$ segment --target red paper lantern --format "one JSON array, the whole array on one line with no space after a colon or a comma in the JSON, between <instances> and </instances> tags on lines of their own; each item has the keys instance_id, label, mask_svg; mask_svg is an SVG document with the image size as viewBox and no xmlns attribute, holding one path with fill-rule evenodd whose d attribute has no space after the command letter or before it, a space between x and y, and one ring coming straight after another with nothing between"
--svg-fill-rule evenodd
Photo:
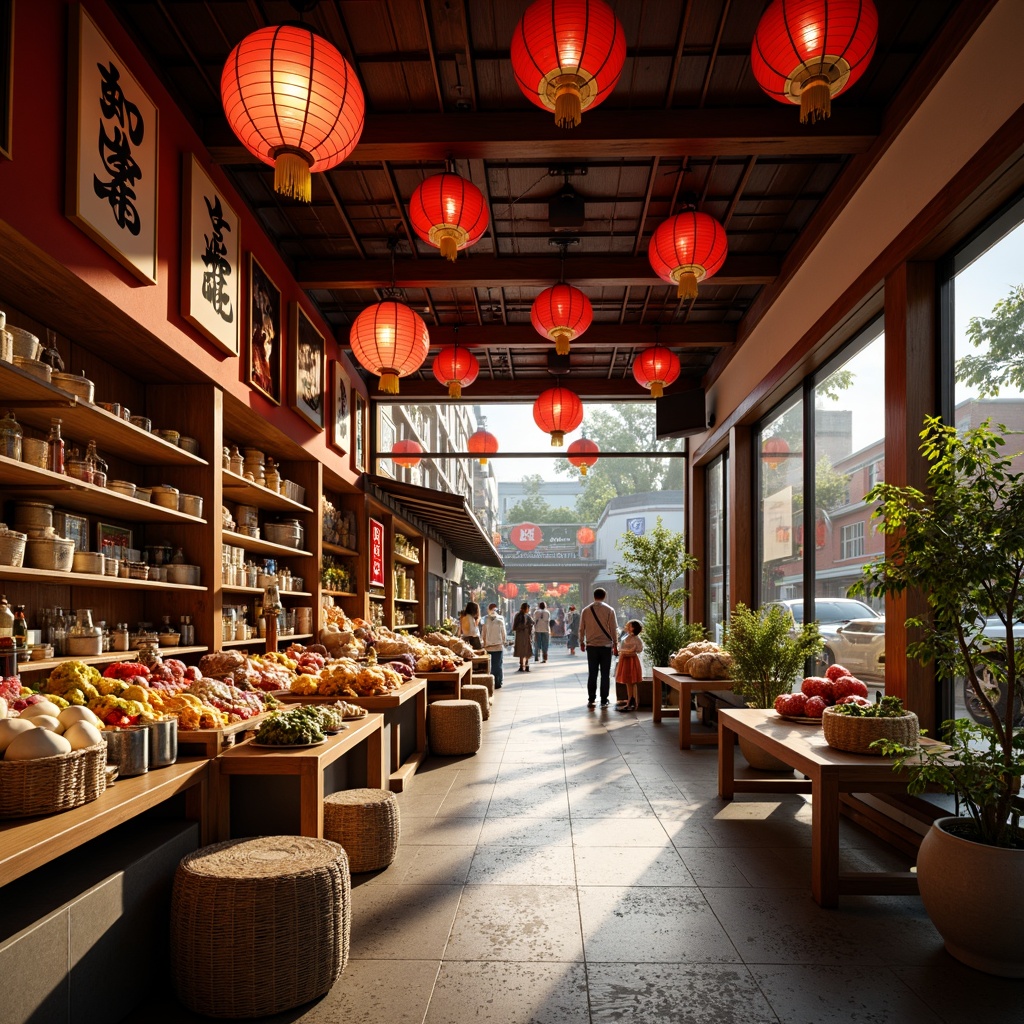
<instances>
[{"instance_id":1,"label":"red paper lantern","mask_svg":"<svg viewBox=\"0 0 1024 1024\"><path fill-rule=\"evenodd\" d=\"M392 461L397 465L409 468L417 466L421 460L419 456L423 453L423 448L417 441L410 439L404 439L396 442L391 451Z\"/></svg>"},{"instance_id":2,"label":"red paper lantern","mask_svg":"<svg viewBox=\"0 0 1024 1024\"><path fill-rule=\"evenodd\" d=\"M449 397L456 399L461 398L463 387L467 387L475 381L479 372L479 363L475 356L464 347L456 346L446 346L435 356L432 366L435 378L448 388Z\"/></svg>"},{"instance_id":3,"label":"red paper lantern","mask_svg":"<svg viewBox=\"0 0 1024 1024\"><path fill-rule=\"evenodd\" d=\"M560 596L565 596L569 593L572 588L571 584L564 583L558 585L558 592Z\"/></svg>"},{"instance_id":4,"label":"red paper lantern","mask_svg":"<svg viewBox=\"0 0 1024 1024\"><path fill-rule=\"evenodd\" d=\"M556 124L564 129L580 124L582 109L597 107L616 86L625 61L626 47L622 25L611 8L601 0L537 0L526 11L516 27L511 44L511 59L516 81L525 96L537 106L554 111Z\"/></svg>"},{"instance_id":5,"label":"red paper lantern","mask_svg":"<svg viewBox=\"0 0 1024 1024\"><path fill-rule=\"evenodd\" d=\"M860 78L874 54L878 33L878 14L872 0L774 0L762 16L755 32L751 54L752 71L757 82L768 95L780 102L800 104L800 123L812 122L829 117L832 97L840 94Z\"/></svg>"},{"instance_id":6,"label":"red paper lantern","mask_svg":"<svg viewBox=\"0 0 1024 1024\"><path fill-rule=\"evenodd\" d=\"M719 222L709 215L695 210L688 210L661 223L655 231L649 244L648 259L655 273L666 282L677 284L677 297L681 299L696 299L698 282L715 274L721 267L726 257L728 248L725 230Z\"/></svg>"},{"instance_id":7,"label":"red paper lantern","mask_svg":"<svg viewBox=\"0 0 1024 1024\"><path fill-rule=\"evenodd\" d=\"M563 446L564 434L577 428L583 420L583 406L579 397L573 392L561 385L543 391L534 402L533 413L535 421L540 428L551 435L551 446Z\"/></svg>"},{"instance_id":8,"label":"red paper lantern","mask_svg":"<svg viewBox=\"0 0 1024 1024\"><path fill-rule=\"evenodd\" d=\"M427 328L421 316L404 304L391 299L367 307L357 316L350 330L350 342L353 355L364 368L380 377L379 391L396 395L399 389L399 378L413 372L421 366L429 350L429 336Z\"/></svg>"},{"instance_id":9,"label":"red paper lantern","mask_svg":"<svg viewBox=\"0 0 1024 1024\"><path fill-rule=\"evenodd\" d=\"M774 470L781 465L790 451L790 447L784 438L778 436L774 436L765 440L762 446L762 459L765 465Z\"/></svg>"},{"instance_id":10,"label":"red paper lantern","mask_svg":"<svg viewBox=\"0 0 1024 1024\"><path fill-rule=\"evenodd\" d=\"M593 309L590 301L582 291L568 284L561 283L541 291L531 306L531 321L535 329L542 336L551 338L555 342L556 354L568 355L571 340L580 336L589 328L593 319Z\"/></svg>"},{"instance_id":11,"label":"red paper lantern","mask_svg":"<svg viewBox=\"0 0 1024 1024\"><path fill-rule=\"evenodd\" d=\"M496 548L498 546L501 544L502 538L500 532L496 531L492 531L492 542Z\"/></svg>"},{"instance_id":12,"label":"red paper lantern","mask_svg":"<svg viewBox=\"0 0 1024 1024\"><path fill-rule=\"evenodd\" d=\"M513 582L508 582L506 585L506 597L511 600L517 597L519 592L518 585Z\"/></svg>"},{"instance_id":13,"label":"red paper lantern","mask_svg":"<svg viewBox=\"0 0 1024 1024\"><path fill-rule=\"evenodd\" d=\"M649 389L653 398L662 398L664 388L674 382L680 375L680 363L678 357L668 348L655 345L642 351L633 363L632 371L635 379L640 386Z\"/></svg>"},{"instance_id":14,"label":"red paper lantern","mask_svg":"<svg viewBox=\"0 0 1024 1024\"><path fill-rule=\"evenodd\" d=\"M418 237L439 249L442 256L451 261L456 261L458 251L474 244L483 235L488 223L487 206L482 192L471 182L454 173L446 171L426 178L414 191L409 204L410 222Z\"/></svg>"},{"instance_id":15,"label":"red paper lantern","mask_svg":"<svg viewBox=\"0 0 1024 1024\"><path fill-rule=\"evenodd\" d=\"M570 464L580 469L581 476L586 476L588 468L596 464L600 450L598 444L587 438L579 438L570 444L567 450L567 456Z\"/></svg>"},{"instance_id":16,"label":"red paper lantern","mask_svg":"<svg viewBox=\"0 0 1024 1024\"><path fill-rule=\"evenodd\" d=\"M497 437L480 427L467 440L467 450L471 453L480 456L478 463L482 466L487 464L487 456L496 453L499 448Z\"/></svg>"},{"instance_id":17,"label":"red paper lantern","mask_svg":"<svg viewBox=\"0 0 1024 1024\"><path fill-rule=\"evenodd\" d=\"M230 53L221 74L221 99L228 123L245 148L261 161L275 168L275 190L285 196L311 201L311 173L331 169L352 152L363 130L365 105L363 93L352 67L330 42L300 24L263 27L246 36Z\"/></svg>"},{"instance_id":18,"label":"red paper lantern","mask_svg":"<svg viewBox=\"0 0 1024 1024\"><path fill-rule=\"evenodd\" d=\"M532 594L535 594L540 592L543 586L539 583L533 582L526 584L526 591Z\"/></svg>"},{"instance_id":19,"label":"red paper lantern","mask_svg":"<svg viewBox=\"0 0 1024 1024\"><path fill-rule=\"evenodd\" d=\"M590 527L582 527L576 532L576 537L578 544L583 545L593 544L596 538L595 532Z\"/></svg>"}]
</instances>

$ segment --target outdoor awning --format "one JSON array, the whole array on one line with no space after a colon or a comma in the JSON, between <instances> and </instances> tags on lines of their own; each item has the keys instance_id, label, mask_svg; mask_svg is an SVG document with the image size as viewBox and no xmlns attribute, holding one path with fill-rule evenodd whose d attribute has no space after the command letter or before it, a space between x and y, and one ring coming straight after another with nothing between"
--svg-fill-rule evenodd
<instances>
[{"instance_id":1,"label":"outdoor awning","mask_svg":"<svg viewBox=\"0 0 1024 1024\"><path fill-rule=\"evenodd\" d=\"M382 476L365 474L363 478L366 493L445 546L458 558L487 566L502 567L504 562L463 496L397 481Z\"/></svg>"}]
</instances>

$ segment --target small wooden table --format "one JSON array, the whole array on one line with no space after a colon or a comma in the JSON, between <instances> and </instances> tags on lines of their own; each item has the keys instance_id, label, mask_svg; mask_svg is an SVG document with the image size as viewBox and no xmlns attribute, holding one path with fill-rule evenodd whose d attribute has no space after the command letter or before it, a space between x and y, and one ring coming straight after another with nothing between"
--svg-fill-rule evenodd
<instances>
[{"instance_id":1,"label":"small wooden table","mask_svg":"<svg viewBox=\"0 0 1024 1024\"><path fill-rule=\"evenodd\" d=\"M224 751L216 760L218 799L218 832L221 839L231 838L231 776L298 777L298 835L323 838L323 803L325 792L334 791L325 785L325 771L341 758L362 748L365 768L365 786L379 789L384 781L382 731L384 715L370 713L366 718L345 723L349 727L316 746L294 748L258 747L248 740ZM273 811L274 799L268 797L264 807L269 816ZM277 834L273 832L248 831L247 834Z\"/></svg>"},{"instance_id":2,"label":"small wooden table","mask_svg":"<svg viewBox=\"0 0 1024 1024\"><path fill-rule=\"evenodd\" d=\"M916 875L909 872L839 872L839 833L840 793L906 793L907 777L894 771L892 759L843 752L827 746L820 727L786 721L773 711L757 709L719 709L719 796L730 801L736 792L810 792L812 800L812 848L811 885L813 899L823 907L836 907L840 895L905 895L918 893ZM788 777L736 778L734 762L735 736L759 746L806 776L807 780Z\"/></svg>"},{"instance_id":3,"label":"small wooden table","mask_svg":"<svg viewBox=\"0 0 1024 1024\"><path fill-rule=\"evenodd\" d=\"M465 662L451 671L417 672L418 677L426 680L428 687L427 692L429 701L440 699L461 699L461 686L470 682L473 665L471 660Z\"/></svg>"},{"instance_id":4,"label":"small wooden table","mask_svg":"<svg viewBox=\"0 0 1024 1024\"><path fill-rule=\"evenodd\" d=\"M490 673L490 655L486 652L478 652L474 654L471 662L473 675L485 675Z\"/></svg>"},{"instance_id":5,"label":"small wooden table","mask_svg":"<svg viewBox=\"0 0 1024 1024\"><path fill-rule=\"evenodd\" d=\"M694 733L692 729L690 705L693 691L732 690L735 680L699 680L687 675L678 673L667 667L654 667L653 672L652 719L653 723L660 723L663 717L673 717L676 713L675 708L662 708L659 684L664 684L679 693L679 749L690 749L692 745L714 745L719 741L718 732Z\"/></svg>"}]
</instances>

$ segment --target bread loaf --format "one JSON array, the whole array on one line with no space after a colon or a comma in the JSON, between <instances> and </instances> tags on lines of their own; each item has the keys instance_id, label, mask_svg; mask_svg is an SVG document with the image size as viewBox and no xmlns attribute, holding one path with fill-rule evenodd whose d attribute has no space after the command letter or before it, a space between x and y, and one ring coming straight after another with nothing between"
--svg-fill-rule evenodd
<instances>
[{"instance_id":1,"label":"bread loaf","mask_svg":"<svg viewBox=\"0 0 1024 1024\"><path fill-rule=\"evenodd\" d=\"M720 650L719 646L711 641L704 640L693 642L680 650L670 662L677 672L684 674L693 674L690 670L690 661L693 656L700 653L716 652Z\"/></svg>"},{"instance_id":2,"label":"bread loaf","mask_svg":"<svg viewBox=\"0 0 1024 1024\"><path fill-rule=\"evenodd\" d=\"M689 675L696 679L707 680L729 679L731 669L731 657L727 652L719 650L714 652L695 653L689 660Z\"/></svg>"}]
</instances>

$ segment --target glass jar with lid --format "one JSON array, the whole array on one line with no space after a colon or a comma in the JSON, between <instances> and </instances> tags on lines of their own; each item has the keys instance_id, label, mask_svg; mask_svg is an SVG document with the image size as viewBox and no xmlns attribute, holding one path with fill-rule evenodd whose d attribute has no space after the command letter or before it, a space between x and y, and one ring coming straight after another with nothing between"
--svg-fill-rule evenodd
<instances>
[{"instance_id":1,"label":"glass jar with lid","mask_svg":"<svg viewBox=\"0 0 1024 1024\"><path fill-rule=\"evenodd\" d=\"M102 654L102 628L93 624L91 608L84 608L76 610L76 623L67 631L67 648L69 656L76 657L98 656Z\"/></svg>"},{"instance_id":2,"label":"glass jar with lid","mask_svg":"<svg viewBox=\"0 0 1024 1024\"><path fill-rule=\"evenodd\" d=\"M0 454L12 459L21 461L22 455L23 429L17 422L13 412L8 411L0 421Z\"/></svg>"}]
</instances>

